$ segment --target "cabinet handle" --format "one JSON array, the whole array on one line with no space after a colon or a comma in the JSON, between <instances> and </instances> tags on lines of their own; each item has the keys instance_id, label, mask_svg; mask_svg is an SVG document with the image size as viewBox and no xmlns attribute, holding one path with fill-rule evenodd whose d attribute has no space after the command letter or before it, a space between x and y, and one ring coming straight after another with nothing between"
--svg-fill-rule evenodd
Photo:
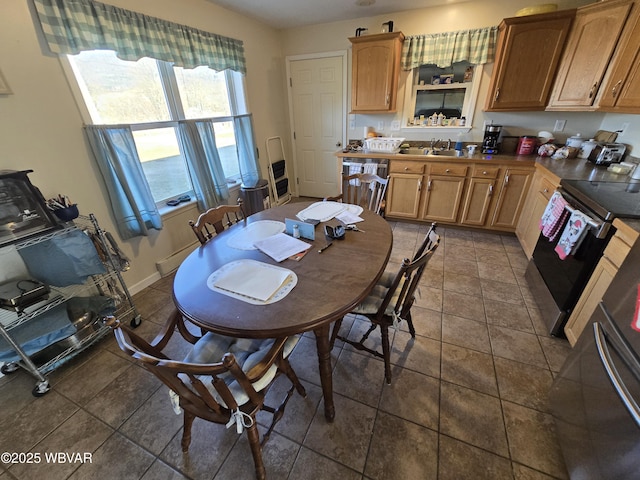
<instances>
[{"instance_id":1,"label":"cabinet handle","mask_svg":"<svg viewBox=\"0 0 640 480\"><path fill-rule=\"evenodd\" d=\"M594 95L598 84L596 81L592 87L589 94L588 98L592 99Z\"/></svg>"},{"instance_id":2,"label":"cabinet handle","mask_svg":"<svg viewBox=\"0 0 640 480\"><path fill-rule=\"evenodd\" d=\"M445 172L446 173L450 173L450 169L446 169Z\"/></svg>"},{"instance_id":3,"label":"cabinet handle","mask_svg":"<svg viewBox=\"0 0 640 480\"><path fill-rule=\"evenodd\" d=\"M615 99L617 95L618 91L617 89L620 85L622 82L622 80L619 80L614 86L612 89L612 97Z\"/></svg>"},{"instance_id":4,"label":"cabinet handle","mask_svg":"<svg viewBox=\"0 0 640 480\"><path fill-rule=\"evenodd\" d=\"M431 191L432 183L431 179L430 181L429 179L427 187L427 191Z\"/></svg>"},{"instance_id":5,"label":"cabinet handle","mask_svg":"<svg viewBox=\"0 0 640 480\"><path fill-rule=\"evenodd\" d=\"M493 185L491 185L489 186L488 195L489 197L492 196L493 192Z\"/></svg>"},{"instance_id":6,"label":"cabinet handle","mask_svg":"<svg viewBox=\"0 0 640 480\"><path fill-rule=\"evenodd\" d=\"M385 99L385 104L388 105L389 105L390 101L390 93L387 93Z\"/></svg>"},{"instance_id":7,"label":"cabinet handle","mask_svg":"<svg viewBox=\"0 0 640 480\"><path fill-rule=\"evenodd\" d=\"M500 88L497 88L496 91L494 98L494 102L497 102L500 94Z\"/></svg>"},{"instance_id":8,"label":"cabinet handle","mask_svg":"<svg viewBox=\"0 0 640 480\"><path fill-rule=\"evenodd\" d=\"M410 168L406 167L405 166L404 171L408 171L409 169Z\"/></svg>"},{"instance_id":9,"label":"cabinet handle","mask_svg":"<svg viewBox=\"0 0 640 480\"><path fill-rule=\"evenodd\" d=\"M418 183L418 192L420 192L421 191L422 181L423 180L419 180Z\"/></svg>"},{"instance_id":10,"label":"cabinet handle","mask_svg":"<svg viewBox=\"0 0 640 480\"><path fill-rule=\"evenodd\" d=\"M482 173L483 175L487 175L489 173L487 171L483 171Z\"/></svg>"},{"instance_id":11,"label":"cabinet handle","mask_svg":"<svg viewBox=\"0 0 640 480\"><path fill-rule=\"evenodd\" d=\"M543 193L548 193L548 189L546 188L544 188L543 191Z\"/></svg>"},{"instance_id":12,"label":"cabinet handle","mask_svg":"<svg viewBox=\"0 0 640 480\"><path fill-rule=\"evenodd\" d=\"M504 183L505 187L508 185L509 181L509 176L508 173L505 177Z\"/></svg>"}]
</instances>

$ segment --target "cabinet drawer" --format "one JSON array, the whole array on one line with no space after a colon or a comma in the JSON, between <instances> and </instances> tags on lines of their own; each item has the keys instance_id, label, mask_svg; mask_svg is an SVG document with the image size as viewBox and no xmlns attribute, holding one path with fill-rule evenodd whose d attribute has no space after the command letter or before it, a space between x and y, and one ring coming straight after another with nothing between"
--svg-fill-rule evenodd
<instances>
[{"instance_id":1,"label":"cabinet drawer","mask_svg":"<svg viewBox=\"0 0 640 480\"><path fill-rule=\"evenodd\" d=\"M604 256L606 256L618 269L626 257L630 250L630 246L626 243L618 236L614 235L609 242L604 252Z\"/></svg>"},{"instance_id":2,"label":"cabinet drawer","mask_svg":"<svg viewBox=\"0 0 640 480\"><path fill-rule=\"evenodd\" d=\"M555 191L556 189L556 185L555 185L547 179L543 178L541 182L539 193L543 196L548 200L549 200Z\"/></svg>"},{"instance_id":3,"label":"cabinet drawer","mask_svg":"<svg viewBox=\"0 0 640 480\"><path fill-rule=\"evenodd\" d=\"M498 175L499 171L499 167L490 167L478 165L474 165L472 175L475 178L487 178L496 179Z\"/></svg>"},{"instance_id":4,"label":"cabinet drawer","mask_svg":"<svg viewBox=\"0 0 640 480\"><path fill-rule=\"evenodd\" d=\"M395 161L395 160L391 162L389 169L390 173L415 173L420 174L424 173L425 164L421 162L405 161Z\"/></svg>"},{"instance_id":5,"label":"cabinet drawer","mask_svg":"<svg viewBox=\"0 0 640 480\"><path fill-rule=\"evenodd\" d=\"M434 175L451 176L461 177L466 176L468 165L437 164L432 164L430 167L430 175Z\"/></svg>"}]
</instances>

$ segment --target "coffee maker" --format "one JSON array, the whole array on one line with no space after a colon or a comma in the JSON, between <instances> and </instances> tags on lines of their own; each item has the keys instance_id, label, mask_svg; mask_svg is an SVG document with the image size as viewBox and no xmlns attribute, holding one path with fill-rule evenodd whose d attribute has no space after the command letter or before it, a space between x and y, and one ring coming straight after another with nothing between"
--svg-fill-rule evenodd
<instances>
[{"instance_id":1,"label":"coffee maker","mask_svg":"<svg viewBox=\"0 0 640 480\"><path fill-rule=\"evenodd\" d=\"M485 127L485 131L482 146L482 154L498 154L499 139L501 131L502 126L490 124Z\"/></svg>"}]
</instances>

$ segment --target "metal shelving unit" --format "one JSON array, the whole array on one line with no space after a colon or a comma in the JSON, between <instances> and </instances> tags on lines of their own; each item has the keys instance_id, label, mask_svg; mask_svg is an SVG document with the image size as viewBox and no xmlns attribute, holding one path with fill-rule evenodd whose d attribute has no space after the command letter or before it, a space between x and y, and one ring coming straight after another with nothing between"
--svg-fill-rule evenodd
<instances>
[{"instance_id":1,"label":"metal shelving unit","mask_svg":"<svg viewBox=\"0 0 640 480\"><path fill-rule=\"evenodd\" d=\"M5 374L10 374L22 367L36 378L36 385L32 392L34 396L42 396L51 389L45 374L55 369L104 337L110 330L101 317L75 319L74 324L76 332L67 337L45 346L35 353L28 355L12 334L15 329L28 322L35 321L44 314L74 298L89 295L99 295L112 298L115 310L114 316L121 320L128 320L134 328L142 321L120 273L129 269L129 262L120 251L110 235L101 228L94 214L82 216L72 222L66 223L63 228L57 229L16 244L16 250L37 244L79 229L91 237L107 273L90 276L83 284L64 287L52 287L47 299L18 311L4 309L0 309L0 334L21 359L18 361L4 364L0 370Z\"/></svg>"}]
</instances>

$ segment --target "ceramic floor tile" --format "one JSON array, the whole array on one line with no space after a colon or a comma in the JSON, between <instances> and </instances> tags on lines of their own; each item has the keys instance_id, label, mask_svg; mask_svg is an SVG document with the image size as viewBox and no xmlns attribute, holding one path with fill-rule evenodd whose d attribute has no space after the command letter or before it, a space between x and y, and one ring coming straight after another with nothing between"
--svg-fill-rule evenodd
<instances>
[{"instance_id":1,"label":"ceramic floor tile","mask_svg":"<svg viewBox=\"0 0 640 480\"><path fill-rule=\"evenodd\" d=\"M453 256L449 257L445 257L444 262L444 270L447 272L478 277L479 275L477 262L464 258L456 257Z\"/></svg>"},{"instance_id":2,"label":"ceramic floor tile","mask_svg":"<svg viewBox=\"0 0 640 480\"><path fill-rule=\"evenodd\" d=\"M524 307L525 305L520 289L512 284L499 281L495 279L490 280L482 279L481 282L482 290L482 294L485 299L498 301Z\"/></svg>"},{"instance_id":3,"label":"ceramic floor tile","mask_svg":"<svg viewBox=\"0 0 640 480\"><path fill-rule=\"evenodd\" d=\"M556 480L555 477L550 476L536 470L530 468L526 466L513 462L514 480Z\"/></svg>"},{"instance_id":4,"label":"ceramic floor tile","mask_svg":"<svg viewBox=\"0 0 640 480\"><path fill-rule=\"evenodd\" d=\"M564 362L571 351L571 347L566 340L548 336L541 336L539 338L544 353L551 370L558 373Z\"/></svg>"},{"instance_id":5,"label":"ceramic floor tile","mask_svg":"<svg viewBox=\"0 0 640 480\"><path fill-rule=\"evenodd\" d=\"M395 333L391 350L391 362L392 364L434 377L439 378L440 372L440 358L441 342L420 336L412 338L409 333L399 331Z\"/></svg>"},{"instance_id":6,"label":"ceramic floor tile","mask_svg":"<svg viewBox=\"0 0 640 480\"><path fill-rule=\"evenodd\" d=\"M479 278L463 274L459 274L450 272L445 272L444 277L444 290L445 290L475 297L482 297L482 292L481 283Z\"/></svg>"},{"instance_id":7,"label":"ceramic floor tile","mask_svg":"<svg viewBox=\"0 0 640 480\"><path fill-rule=\"evenodd\" d=\"M434 478L437 474L438 442L438 434L434 431L391 415L380 413L376 419L370 448L364 473L367 478L385 480L396 480L427 478Z\"/></svg>"},{"instance_id":8,"label":"ceramic floor tile","mask_svg":"<svg viewBox=\"0 0 640 480\"><path fill-rule=\"evenodd\" d=\"M156 460L147 471L141 480L188 480L188 477L186 477L163 462L159 460Z\"/></svg>"},{"instance_id":9,"label":"ceramic floor tile","mask_svg":"<svg viewBox=\"0 0 640 480\"><path fill-rule=\"evenodd\" d=\"M492 353L487 326L484 321L480 322L452 315L444 314L442 322L442 341L448 343L456 345L486 353Z\"/></svg>"},{"instance_id":10,"label":"ceramic floor tile","mask_svg":"<svg viewBox=\"0 0 640 480\"><path fill-rule=\"evenodd\" d=\"M384 379L384 362L380 359L366 352L357 352L347 349L343 349L336 363L333 373L333 386L334 392L341 394L352 399L371 406L375 408L378 404Z\"/></svg>"},{"instance_id":11,"label":"ceramic floor tile","mask_svg":"<svg viewBox=\"0 0 640 480\"><path fill-rule=\"evenodd\" d=\"M515 461L555 477L564 479L568 477L557 440L554 423L551 415L508 402L504 401L503 405L505 421L511 454L511 458Z\"/></svg>"},{"instance_id":12,"label":"ceramic floor tile","mask_svg":"<svg viewBox=\"0 0 640 480\"><path fill-rule=\"evenodd\" d=\"M443 292L441 288L436 288L430 287L420 286L415 300L415 305L419 307L428 309L436 311L442 311Z\"/></svg>"},{"instance_id":13,"label":"ceramic floor tile","mask_svg":"<svg viewBox=\"0 0 640 480\"><path fill-rule=\"evenodd\" d=\"M486 480L513 480L511 465L509 460L455 439L444 435L440 435L438 475L438 480L459 480L463 479Z\"/></svg>"},{"instance_id":14,"label":"ceramic floor tile","mask_svg":"<svg viewBox=\"0 0 640 480\"><path fill-rule=\"evenodd\" d=\"M407 369L395 368L393 372L393 380L391 385L384 385L379 405L379 411L383 411L434 430L438 430L439 416L440 383L437 379Z\"/></svg>"},{"instance_id":15,"label":"ceramic floor tile","mask_svg":"<svg viewBox=\"0 0 640 480\"><path fill-rule=\"evenodd\" d=\"M550 371L547 369L525 364L502 358L496 357L494 360L499 389L501 398L505 400L542 411L548 411L548 392L553 381L553 377Z\"/></svg>"},{"instance_id":16,"label":"ceramic floor tile","mask_svg":"<svg viewBox=\"0 0 640 480\"><path fill-rule=\"evenodd\" d=\"M486 313L487 323L490 324L528 333L535 333L528 309L523 305L518 305L511 303L485 298L484 301Z\"/></svg>"},{"instance_id":17,"label":"ceramic floor tile","mask_svg":"<svg viewBox=\"0 0 640 480\"><path fill-rule=\"evenodd\" d=\"M412 318L416 335L425 336L436 340L440 340L442 336L442 312L419 307L414 305L411 310ZM409 331L407 322L401 322L400 329L405 332Z\"/></svg>"},{"instance_id":18,"label":"ceramic floor tile","mask_svg":"<svg viewBox=\"0 0 640 480\"><path fill-rule=\"evenodd\" d=\"M496 265L505 266L511 266L508 258L506 252L502 248L496 249L490 249L485 245L481 245L479 246L476 242L476 258L478 262L483 263L488 263Z\"/></svg>"},{"instance_id":19,"label":"ceramic floor tile","mask_svg":"<svg viewBox=\"0 0 640 480\"><path fill-rule=\"evenodd\" d=\"M539 338L535 335L492 325L488 325L493 353L496 356L514 360L545 368L547 367L547 362L539 342Z\"/></svg>"},{"instance_id":20,"label":"ceramic floor tile","mask_svg":"<svg viewBox=\"0 0 640 480\"><path fill-rule=\"evenodd\" d=\"M359 472L363 471L367 457L376 414L376 409L364 405L340 395L334 395L334 401L336 409L336 420L331 423L327 422L320 408L312 423L303 445L348 467Z\"/></svg>"},{"instance_id":21,"label":"ceramic floor tile","mask_svg":"<svg viewBox=\"0 0 640 480\"><path fill-rule=\"evenodd\" d=\"M456 316L478 321L485 321L485 312L483 299L480 297L476 297L449 291L443 291L443 313Z\"/></svg>"},{"instance_id":22,"label":"ceramic floor tile","mask_svg":"<svg viewBox=\"0 0 640 480\"><path fill-rule=\"evenodd\" d=\"M460 386L451 384L443 381L441 387L440 433L492 452L501 456L507 457L509 453L501 406L498 398Z\"/></svg>"},{"instance_id":23,"label":"ceramic floor tile","mask_svg":"<svg viewBox=\"0 0 640 480\"><path fill-rule=\"evenodd\" d=\"M476 390L485 393L496 396L498 395L493 359L491 355L457 346L444 343L442 346L442 359L441 376L442 380Z\"/></svg>"},{"instance_id":24,"label":"ceramic floor tile","mask_svg":"<svg viewBox=\"0 0 640 480\"><path fill-rule=\"evenodd\" d=\"M362 474L325 456L307 448L302 447L290 474L288 478L295 479L303 479L308 478L316 480L362 480Z\"/></svg>"},{"instance_id":25,"label":"ceramic floor tile","mask_svg":"<svg viewBox=\"0 0 640 480\"><path fill-rule=\"evenodd\" d=\"M512 269L511 269L510 265L498 265L491 263L479 263L477 265L479 278L489 280L494 280L498 279L502 282L517 285L517 281Z\"/></svg>"}]
</instances>

